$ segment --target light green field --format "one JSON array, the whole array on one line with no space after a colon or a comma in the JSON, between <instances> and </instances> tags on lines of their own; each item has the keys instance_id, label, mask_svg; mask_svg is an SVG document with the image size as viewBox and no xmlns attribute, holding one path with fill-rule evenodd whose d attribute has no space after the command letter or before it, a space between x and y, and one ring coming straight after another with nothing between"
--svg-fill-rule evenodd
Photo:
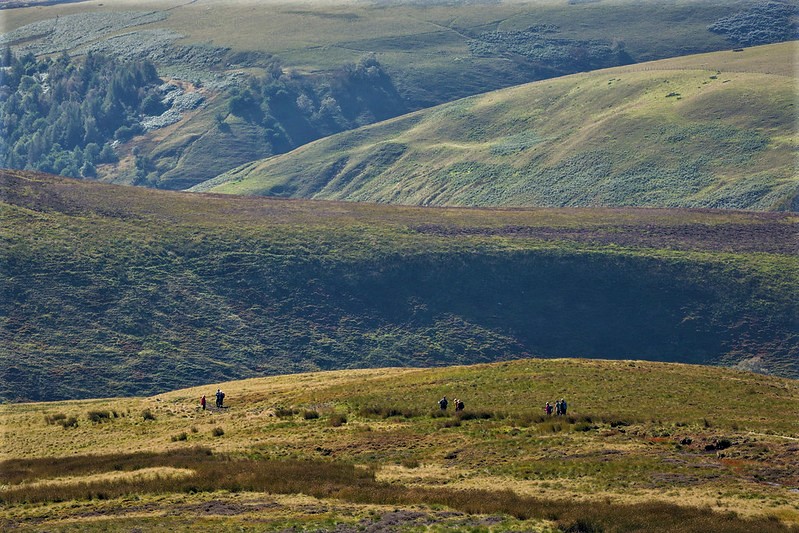
<instances>
[{"instance_id":1,"label":"light green field","mask_svg":"<svg viewBox=\"0 0 799 533\"><path fill-rule=\"evenodd\" d=\"M416 512L447 530L548 530L582 520L610 531L641 531L663 509L678 522L662 521L660 530L667 531L780 531L789 524L799 524L799 471L792 458L799 443L799 388L796 381L706 367L628 361L526 360L507 363L436 369L388 369L316 373L213 384L151 397L0 406L0 427L4 427L0 523L9 528L125 530L134 524L199 531L211 524L226 531L256 521L264 531L294 526L331 530L338 524L370 523L397 512ZM258 489L238 468L277 468L289 464L308 469L296 486ZM328 468L351 468L370 493L357 492L341 471L326 495L307 486ZM437 413L436 401L443 395L465 399L463 416ZM563 397L570 401L569 417L542 417L542 403ZM226 409L200 410L198 400L205 393L211 406L217 386L226 391ZM220 461L227 474L211 481L196 478ZM458 494L482 498L483 510L471 509ZM527 513L513 509L514 498L530 499ZM87 419L91 412L109 413L109 419L94 423ZM77 426L62 428L58 418L76 417ZM410 531L418 522L398 523ZM474 529L481 523L493 525L490 529ZM743 520L768 518L754 524Z\"/></svg>"},{"instance_id":2,"label":"light green field","mask_svg":"<svg viewBox=\"0 0 799 533\"><path fill-rule=\"evenodd\" d=\"M722 52L606 70L544 81L474 97L318 141L287 154L245 165L194 189L239 194L256 194L424 205L581 206L719 207L763 210L796 209L798 179L795 156L797 145L794 100L796 85L791 66L797 43L784 43L737 52Z\"/></svg>"}]
</instances>

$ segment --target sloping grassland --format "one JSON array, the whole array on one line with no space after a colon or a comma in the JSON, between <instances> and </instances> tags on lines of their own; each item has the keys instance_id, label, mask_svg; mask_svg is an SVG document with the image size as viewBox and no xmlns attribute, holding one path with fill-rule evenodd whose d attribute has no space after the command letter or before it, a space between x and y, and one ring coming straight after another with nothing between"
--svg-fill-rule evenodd
<instances>
[{"instance_id":1,"label":"sloping grassland","mask_svg":"<svg viewBox=\"0 0 799 533\"><path fill-rule=\"evenodd\" d=\"M128 531L135 528L158 531L308 530L345 532L358 531L570 531L710 533L799 531L799 469L795 460L799 430L799 385L797 381L727 369L636 361L554 360L528 359L484 365L423 369L354 370L282 376L205 385L150 397L0 405L0 427L8 428L0 455L0 526L7 530ZM201 410L198 401L220 387L227 393L226 408ZM567 416L543 416L542 405L559 397L568 400ZM435 402L444 395L465 400L463 412L440 411Z\"/></svg>"},{"instance_id":2,"label":"sloping grassland","mask_svg":"<svg viewBox=\"0 0 799 533\"><path fill-rule=\"evenodd\" d=\"M737 51L727 51L604 70L540 82L465 99L315 142L287 154L247 164L195 188L217 192L441 206L700 207L764 210L799 210L799 179L796 168L796 81L792 66L797 44L792 42Z\"/></svg>"},{"instance_id":3,"label":"sloping grassland","mask_svg":"<svg viewBox=\"0 0 799 533\"><path fill-rule=\"evenodd\" d=\"M788 376L797 376L797 218L792 214L663 210L492 210L419 208L178 193L115 186L15 171L2 171L2 197L2 398L39 400L151 393L214 380L323 369L394 366L426 366L493 361L534 355L643 359L746 366Z\"/></svg>"}]
</instances>

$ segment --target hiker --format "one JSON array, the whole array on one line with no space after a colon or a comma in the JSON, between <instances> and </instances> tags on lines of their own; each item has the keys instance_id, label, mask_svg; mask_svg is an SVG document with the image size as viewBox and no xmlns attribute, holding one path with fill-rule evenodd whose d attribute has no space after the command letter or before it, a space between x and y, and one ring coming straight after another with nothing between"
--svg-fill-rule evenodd
<instances>
[{"instance_id":1,"label":"hiker","mask_svg":"<svg viewBox=\"0 0 799 533\"><path fill-rule=\"evenodd\" d=\"M556 416L561 416L561 405L560 400L556 400L555 405L555 412Z\"/></svg>"},{"instance_id":2,"label":"hiker","mask_svg":"<svg viewBox=\"0 0 799 533\"><path fill-rule=\"evenodd\" d=\"M551 416L553 411L553 406L549 403L551 402L546 402L545 407L545 412L547 416Z\"/></svg>"},{"instance_id":3,"label":"hiker","mask_svg":"<svg viewBox=\"0 0 799 533\"><path fill-rule=\"evenodd\" d=\"M454 400L455 404L455 411L463 411L464 407L464 403L463 401L459 399L456 399Z\"/></svg>"},{"instance_id":4,"label":"hiker","mask_svg":"<svg viewBox=\"0 0 799 533\"><path fill-rule=\"evenodd\" d=\"M225 396L225 393L221 391L220 392L219 407L222 408L224 407L223 404Z\"/></svg>"},{"instance_id":5,"label":"hiker","mask_svg":"<svg viewBox=\"0 0 799 533\"><path fill-rule=\"evenodd\" d=\"M443 396L438 402L439 406L442 411L444 411L447 409L448 403L446 396Z\"/></svg>"},{"instance_id":6,"label":"hiker","mask_svg":"<svg viewBox=\"0 0 799 533\"><path fill-rule=\"evenodd\" d=\"M216 392L216 407L221 409L222 405L222 400L223 394L220 388Z\"/></svg>"},{"instance_id":7,"label":"hiker","mask_svg":"<svg viewBox=\"0 0 799 533\"><path fill-rule=\"evenodd\" d=\"M206 410L206 397L204 394L201 398L200 402L202 409L202 410Z\"/></svg>"},{"instance_id":8,"label":"hiker","mask_svg":"<svg viewBox=\"0 0 799 533\"><path fill-rule=\"evenodd\" d=\"M560 402L561 409L561 413L564 417L566 414L567 408L567 404L565 400L566 399L561 399Z\"/></svg>"}]
</instances>

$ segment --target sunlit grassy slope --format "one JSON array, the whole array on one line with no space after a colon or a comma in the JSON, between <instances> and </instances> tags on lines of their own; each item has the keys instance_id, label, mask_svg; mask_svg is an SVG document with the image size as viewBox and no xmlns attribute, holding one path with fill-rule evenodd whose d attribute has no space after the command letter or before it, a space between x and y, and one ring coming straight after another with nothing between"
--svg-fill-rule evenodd
<instances>
[{"instance_id":1,"label":"sunlit grassy slope","mask_svg":"<svg viewBox=\"0 0 799 533\"><path fill-rule=\"evenodd\" d=\"M349 531L369 526L394 531L434 524L448 531L585 531L588 525L602 531L744 532L795 531L799 522L799 471L794 460L799 436L799 385L795 381L718 368L634 361L554 360L530 359L484 365L426 369L351 370L214 383L151 397L0 406L0 427L6 428L0 453L0 525L38 530L130 530L133 526L151 530L236 530L242 526L277 532L292 527L317 531ZM227 393L226 408L202 411L197 402L203 393L210 398L218 386ZM463 398L467 407L462 414L440 413L435 402L442 396ZM570 407L566 417L542 417L543 403L565 397Z\"/></svg>"},{"instance_id":2,"label":"sunlit grassy slope","mask_svg":"<svg viewBox=\"0 0 799 533\"><path fill-rule=\"evenodd\" d=\"M797 377L797 218L793 214L670 210L491 210L406 207L165 192L3 170L0 176L3 251L0 345L3 398L42 400L151 393L214 380L323 369L393 366L426 366L493 361L536 355L642 359L745 366Z\"/></svg>"},{"instance_id":3,"label":"sunlit grassy slope","mask_svg":"<svg viewBox=\"0 0 799 533\"><path fill-rule=\"evenodd\" d=\"M476 206L638 206L738 208L761 210L799 210L798 192L794 57L798 46L795 42L736 51L727 51L575 75L481 95L325 139L283 155L245 165L196 188L219 192L425 205Z\"/></svg>"},{"instance_id":4,"label":"sunlit grassy slope","mask_svg":"<svg viewBox=\"0 0 799 533\"><path fill-rule=\"evenodd\" d=\"M265 52L281 58L287 68L308 72L331 70L373 52L391 72L402 95L415 108L441 103L455 98L550 76L559 69L509 52L485 56L472 54L469 43L485 32L522 31L534 26L557 28L554 38L576 40L575 49L592 40L619 43L634 62L731 47L725 37L708 31L710 23L751 6L747 0L685 0L673 3L606 0L587 2L569 2L565 0L546 0L487 2L360 2L345 0L284 0L264 1L234 0L168 1L126 0L96 3L65 3L4 11L4 32L35 22L73 14L162 10L167 18L135 27L137 31L167 29L183 36L179 44L225 48L237 52Z\"/></svg>"}]
</instances>

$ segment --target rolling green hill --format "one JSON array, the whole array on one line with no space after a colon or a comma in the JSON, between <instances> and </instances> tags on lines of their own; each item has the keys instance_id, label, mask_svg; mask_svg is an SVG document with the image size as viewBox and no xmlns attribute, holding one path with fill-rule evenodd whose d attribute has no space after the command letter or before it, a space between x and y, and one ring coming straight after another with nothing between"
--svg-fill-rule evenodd
<instances>
[{"instance_id":1,"label":"rolling green hill","mask_svg":"<svg viewBox=\"0 0 799 533\"><path fill-rule=\"evenodd\" d=\"M798 44L790 43L708 54L574 75L480 95L317 141L287 154L247 164L193 189L217 192L422 205L463 206L564 206L575 207L626 206L735 208L763 210L799 210L799 176L796 165L796 80L792 65Z\"/></svg>"},{"instance_id":2,"label":"rolling green hill","mask_svg":"<svg viewBox=\"0 0 799 533\"><path fill-rule=\"evenodd\" d=\"M3 399L43 400L151 393L216 380L323 369L395 366L425 366L494 361L528 356L626 358L740 366L797 377L797 218L793 214L670 210L505 210L441 209L178 193L109 185L16 171L2 171L0 236L3 240L0 362Z\"/></svg>"},{"instance_id":3,"label":"rolling green hill","mask_svg":"<svg viewBox=\"0 0 799 533\"><path fill-rule=\"evenodd\" d=\"M7 427L0 453L0 526L5 530L44 531L242 531L485 531L733 533L799 532L799 473L795 460L799 430L799 381L727 369L636 361L556 360L526 359L492 364L426 369L393 368L312 373L216 383L145 397L0 405L0 427ZM201 394L211 399L218 386L226 392L225 408L200 409ZM564 398L569 404L566 416L543 416L544 402ZM435 402L444 395L465 400L465 410L440 412Z\"/></svg>"},{"instance_id":4,"label":"rolling green hill","mask_svg":"<svg viewBox=\"0 0 799 533\"><path fill-rule=\"evenodd\" d=\"M21 92L7 99L20 103L6 113L0 99L0 117L13 146L0 147L2 166L93 178L95 171L100 180L170 189L185 189L250 161L282 153L324 136L474 94L581 71L662 58L795 39L799 9L796 0L682 0L675 2L537 0L417 2L290 0L251 2L167 0L163 1L65 2L2 2L3 25L0 46L24 58L26 79ZM27 58L52 59L65 52L76 62L90 52L124 62L153 61L163 82L161 106L148 106L146 114L125 105L128 134L116 136L118 161L91 161L85 173L77 150L90 141L65 143L53 136L47 148L57 145L50 162L30 129L40 111L79 139L96 137L94 123L107 124L94 105L83 105L84 116L96 115L74 129L77 91L51 90L47 80L61 77ZM60 113L44 107L49 96L70 103ZM101 146L116 139L108 135L92 140ZM7 96L18 88L4 87L0 79L0 92ZM80 78L65 86L81 87Z\"/></svg>"}]
</instances>

